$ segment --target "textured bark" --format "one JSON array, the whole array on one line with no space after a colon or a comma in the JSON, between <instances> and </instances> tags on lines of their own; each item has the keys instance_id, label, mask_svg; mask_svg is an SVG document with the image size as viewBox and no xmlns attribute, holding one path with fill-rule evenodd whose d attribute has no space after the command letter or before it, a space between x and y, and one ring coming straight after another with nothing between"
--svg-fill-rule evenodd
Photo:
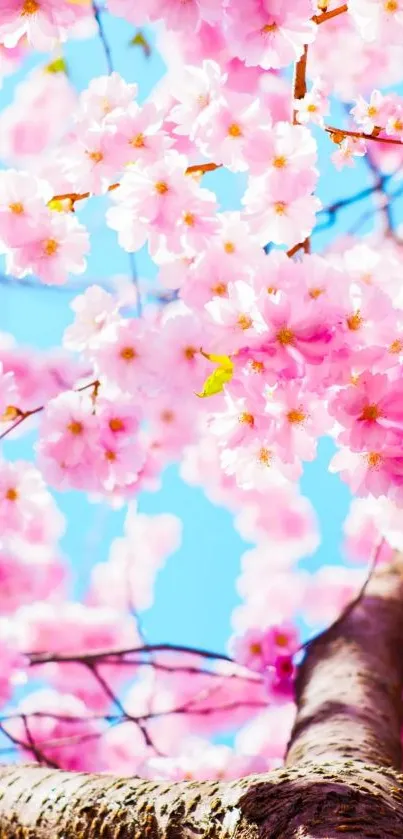
<instances>
[{"instance_id":1,"label":"textured bark","mask_svg":"<svg viewBox=\"0 0 403 839\"><path fill-rule=\"evenodd\" d=\"M7 767L0 771L0 839L195 839L223 839L234 836L238 839L337 839L342 836L357 839L390 839L403 836L403 782L400 741L403 668L403 561L398 555L393 564L375 573L359 603L309 647L297 681L298 712L284 768L265 775L251 776L232 783L214 782L167 784L54 771L40 767Z\"/></svg>"}]
</instances>

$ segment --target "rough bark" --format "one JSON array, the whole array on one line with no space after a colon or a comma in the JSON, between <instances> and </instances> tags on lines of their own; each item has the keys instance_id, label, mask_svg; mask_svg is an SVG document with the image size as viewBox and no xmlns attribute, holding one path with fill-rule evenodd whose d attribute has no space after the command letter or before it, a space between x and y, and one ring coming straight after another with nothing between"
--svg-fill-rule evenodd
<instances>
[{"instance_id":1,"label":"rough bark","mask_svg":"<svg viewBox=\"0 0 403 839\"><path fill-rule=\"evenodd\" d=\"M134 779L118 779L100 775L71 774L38 767L7 767L0 771L0 839L174 839L222 839L234 836L238 839L337 839L342 836L357 839L390 839L403 836L403 782L400 739L403 672L403 560L397 555L392 564L375 572L360 602L309 647L297 680L297 716L284 768L265 775L251 776L232 783L210 782L171 784L152 783Z\"/></svg>"}]
</instances>

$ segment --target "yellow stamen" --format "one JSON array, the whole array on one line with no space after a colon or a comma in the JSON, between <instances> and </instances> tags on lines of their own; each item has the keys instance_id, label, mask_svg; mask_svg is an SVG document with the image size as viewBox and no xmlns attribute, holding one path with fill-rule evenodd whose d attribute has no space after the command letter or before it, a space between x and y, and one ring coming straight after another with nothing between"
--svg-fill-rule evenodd
<instances>
[{"instance_id":1,"label":"yellow stamen","mask_svg":"<svg viewBox=\"0 0 403 839\"><path fill-rule=\"evenodd\" d=\"M9 204L9 208L12 213L16 215L20 215L24 213L24 207L22 203L20 202L13 202Z\"/></svg>"}]
</instances>

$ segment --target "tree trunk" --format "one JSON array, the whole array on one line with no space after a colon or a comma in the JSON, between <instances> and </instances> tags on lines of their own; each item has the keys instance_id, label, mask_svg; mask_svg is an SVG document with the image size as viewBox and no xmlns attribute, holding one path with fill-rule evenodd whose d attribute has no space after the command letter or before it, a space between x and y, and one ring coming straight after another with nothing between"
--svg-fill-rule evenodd
<instances>
[{"instance_id":1,"label":"tree trunk","mask_svg":"<svg viewBox=\"0 0 403 839\"><path fill-rule=\"evenodd\" d=\"M288 749L285 767L267 774L247 777L235 782L188 782L169 784L54 771L36 766L0 768L0 839L186 839L323 839L338 839L343 836L364 839L403 838L403 776L401 772L401 700L403 676L403 558L397 555L392 563L375 571L360 601L332 627L309 646L297 680L297 717Z\"/></svg>"}]
</instances>

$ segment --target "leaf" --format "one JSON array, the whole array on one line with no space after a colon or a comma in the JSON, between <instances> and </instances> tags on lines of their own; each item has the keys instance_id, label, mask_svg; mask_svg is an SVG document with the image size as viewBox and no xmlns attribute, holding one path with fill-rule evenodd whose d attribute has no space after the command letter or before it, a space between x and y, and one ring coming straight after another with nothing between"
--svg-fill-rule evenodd
<instances>
[{"instance_id":1,"label":"leaf","mask_svg":"<svg viewBox=\"0 0 403 839\"><path fill-rule=\"evenodd\" d=\"M60 56L46 65L45 64L44 72L51 74L64 73L67 75L68 72L67 63L64 58Z\"/></svg>"},{"instance_id":2,"label":"leaf","mask_svg":"<svg viewBox=\"0 0 403 839\"><path fill-rule=\"evenodd\" d=\"M138 30L129 42L129 46L137 46L141 48L146 58L149 58L151 55L151 47L149 43L142 32Z\"/></svg>"},{"instance_id":3,"label":"leaf","mask_svg":"<svg viewBox=\"0 0 403 839\"><path fill-rule=\"evenodd\" d=\"M229 356L223 355L208 354L200 350L201 354L210 361L219 365L215 371L208 377L204 384L202 392L195 394L201 398L205 398L222 392L225 384L233 378L234 364Z\"/></svg>"}]
</instances>

